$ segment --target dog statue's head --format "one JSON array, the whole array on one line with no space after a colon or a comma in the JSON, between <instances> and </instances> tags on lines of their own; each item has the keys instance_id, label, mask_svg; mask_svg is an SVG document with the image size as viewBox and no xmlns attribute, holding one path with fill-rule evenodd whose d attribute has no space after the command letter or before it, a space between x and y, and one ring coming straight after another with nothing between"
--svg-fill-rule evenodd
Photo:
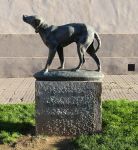
<instances>
[{"instance_id":1,"label":"dog statue's head","mask_svg":"<svg viewBox=\"0 0 138 150\"><path fill-rule=\"evenodd\" d=\"M34 28L36 33L40 32L39 31L40 26L44 23L43 19L38 17L39 16L31 16L23 15L23 21L29 24Z\"/></svg>"}]
</instances>

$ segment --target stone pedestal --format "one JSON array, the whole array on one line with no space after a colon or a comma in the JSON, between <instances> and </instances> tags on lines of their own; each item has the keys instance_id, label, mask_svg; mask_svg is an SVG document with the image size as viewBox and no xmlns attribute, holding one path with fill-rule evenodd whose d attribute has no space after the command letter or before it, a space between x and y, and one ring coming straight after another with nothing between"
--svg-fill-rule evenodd
<instances>
[{"instance_id":1,"label":"stone pedestal","mask_svg":"<svg viewBox=\"0 0 138 150\"><path fill-rule=\"evenodd\" d=\"M36 97L35 95L36 105L36 134L57 135L72 135L87 134L91 134L95 132L100 132L102 128L101 107L101 98L102 86L101 79L103 78L103 74L96 72L90 72L87 74L91 74L91 77L86 78L90 81L87 81L83 71L79 72L79 78L78 76L79 82L76 77L69 81L64 77L64 81L59 80L64 76L60 77L66 72L62 71L55 77L55 73L49 73L44 77L40 79L37 73L35 86L36 92L35 90ZM75 75L71 75L74 77ZM92 77L93 73L93 79Z\"/></svg>"}]
</instances>

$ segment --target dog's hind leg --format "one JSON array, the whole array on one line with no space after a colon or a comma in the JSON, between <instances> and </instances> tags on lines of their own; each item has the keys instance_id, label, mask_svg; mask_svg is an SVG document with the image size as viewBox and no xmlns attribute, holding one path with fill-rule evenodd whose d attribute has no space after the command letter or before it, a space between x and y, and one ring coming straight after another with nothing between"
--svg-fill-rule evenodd
<instances>
[{"instance_id":1,"label":"dog's hind leg","mask_svg":"<svg viewBox=\"0 0 138 150\"><path fill-rule=\"evenodd\" d=\"M92 53L91 57L92 55L92 57L95 61L98 67L98 69L94 71L101 71L101 65L100 60L96 54L97 53Z\"/></svg>"},{"instance_id":2,"label":"dog's hind leg","mask_svg":"<svg viewBox=\"0 0 138 150\"><path fill-rule=\"evenodd\" d=\"M75 71L79 70L84 63L85 62L84 55L86 50L84 46L80 44L77 44L77 50L79 58L79 65L74 69Z\"/></svg>"},{"instance_id":3,"label":"dog's hind leg","mask_svg":"<svg viewBox=\"0 0 138 150\"><path fill-rule=\"evenodd\" d=\"M95 47L94 49L93 43L88 47L87 52L95 61L97 65L98 69L95 71L101 71L101 65L100 60L97 56L95 52Z\"/></svg>"},{"instance_id":4,"label":"dog's hind leg","mask_svg":"<svg viewBox=\"0 0 138 150\"><path fill-rule=\"evenodd\" d=\"M64 60L63 47L58 47L57 50L60 61L61 66L57 68L60 69L64 69Z\"/></svg>"},{"instance_id":5,"label":"dog's hind leg","mask_svg":"<svg viewBox=\"0 0 138 150\"><path fill-rule=\"evenodd\" d=\"M44 73L47 73L50 65L51 65L53 59L56 53L57 49L56 48L54 49L49 49L48 59L46 65L44 69Z\"/></svg>"}]
</instances>

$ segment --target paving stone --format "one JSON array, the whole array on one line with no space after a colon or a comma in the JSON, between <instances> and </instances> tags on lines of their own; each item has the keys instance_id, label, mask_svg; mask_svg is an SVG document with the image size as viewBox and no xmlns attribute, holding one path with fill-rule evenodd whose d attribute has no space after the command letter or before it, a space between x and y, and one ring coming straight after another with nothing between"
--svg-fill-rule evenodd
<instances>
[{"instance_id":1,"label":"paving stone","mask_svg":"<svg viewBox=\"0 0 138 150\"><path fill-rule=\"evenodd\" d=\"M35 79L33 78L0 78L0 103L4 104L9 103L7 104L20 103L30 103L34 102L35 98ZM138 100L138 75L105 75L102 86L103 86L102 96L102 100L117 99L125 99L123 98L130 100Z\"/></svg>"}]
</instances>

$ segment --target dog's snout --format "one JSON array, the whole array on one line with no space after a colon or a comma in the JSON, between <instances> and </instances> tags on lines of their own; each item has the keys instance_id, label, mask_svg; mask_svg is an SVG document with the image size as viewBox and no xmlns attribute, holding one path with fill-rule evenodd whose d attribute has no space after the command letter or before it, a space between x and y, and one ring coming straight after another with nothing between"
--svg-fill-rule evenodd
<instances>
[{"instance_id":1,"label":"dog's snout","mask_svg":"<svg viewBox=\"0 0 138 150\"><path fill-rule=\"evenodd\" d=\"M25 21L27 16L28 15L23 15L23 20Z\"/></svg>"},{"instance_id":2,"label":"dog's snout","mask_svg":"<svg viewBox=\"0 0 138 150\"><path fill-rule=\"evenodd\" d=\"M26 16L28 15L23 15L24 18L28 17Z\"/></svg>"}]
</instances>

